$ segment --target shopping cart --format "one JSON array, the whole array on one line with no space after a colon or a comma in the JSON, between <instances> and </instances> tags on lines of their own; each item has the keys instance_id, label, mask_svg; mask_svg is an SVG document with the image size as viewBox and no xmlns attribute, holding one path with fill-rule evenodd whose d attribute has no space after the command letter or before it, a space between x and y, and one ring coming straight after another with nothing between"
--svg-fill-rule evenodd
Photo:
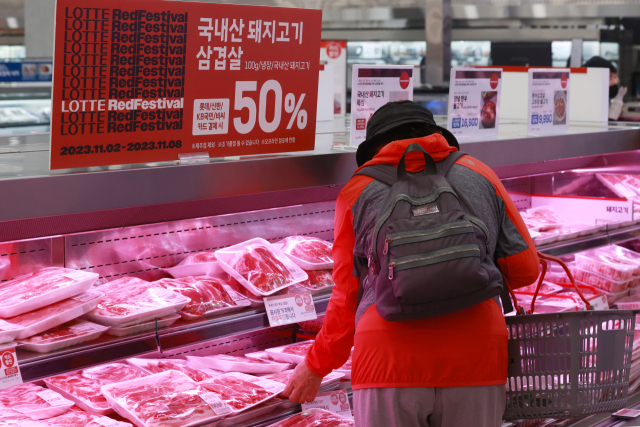
<instances>
[{"instance_id":1,"label":"shopping cart","mask_svg":"<svg viewBox=\"0 0 640 427\"><path fill-rule=\"evenodd\" d=\"M635 316L640 310L605 310L595 311L576 285L571 273L565 264L557 258L539 253L542 266L542 273L528 313L518 303L515 294L510 292L519 314L506 318L508 333L508 378L506 386L507 400L505 419L558 418L573 418L601 412L615 411L626 407L635 324ZM547 269L547 261L557 262L563 267L579 295L587 306L587 311L540 314L533 314L535 301Z\"/></svg>"}]
</instances>

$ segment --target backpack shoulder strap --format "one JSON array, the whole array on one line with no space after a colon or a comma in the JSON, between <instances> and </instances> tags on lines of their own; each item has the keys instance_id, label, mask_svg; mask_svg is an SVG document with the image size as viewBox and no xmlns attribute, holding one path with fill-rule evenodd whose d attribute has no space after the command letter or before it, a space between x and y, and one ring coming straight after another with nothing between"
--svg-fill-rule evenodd
<instances>
[{"instance_id":1,"label":"backpack shoulder strap","mask_svg":"<svg viewBox=\"0 0 640 427\"><path fill-rule=\"evenodd\" d=\"M455 151L450 153L448 157L441 161L436 163L438 174L442 176L445 176L456 161L467 154L459 151Z\"/></svg>"},{"instance_id":2,"label":"backpack shoulder strap","mask_svg":"<svg viewBox=\"0 0 640 427\"><path fill-rule=\"evenodd\" d=\"M367 166L358 171L355 175L363 175L371 177L390 186L392 186L398 182L397 173L397 168L391 165L373 165Z\"/></svg>"}]
</instances>

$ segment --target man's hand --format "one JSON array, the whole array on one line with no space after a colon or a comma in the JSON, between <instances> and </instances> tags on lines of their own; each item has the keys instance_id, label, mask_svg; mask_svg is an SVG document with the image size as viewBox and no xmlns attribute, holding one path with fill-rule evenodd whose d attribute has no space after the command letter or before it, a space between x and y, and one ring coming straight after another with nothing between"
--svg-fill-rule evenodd
<instances>
[{"instance_id":1,"label":"man's hand","mask_svg":"<svg viewBox=\"0 0 640 427\"><path fill-rule=\"evenodd\" d=\"M301 404L314 401L322 381L322 377L316 375L306 366L306 359L296 367L287 386L283 392L284 395L289 397L290 402L297 402Z\"/></svg>"}]
</instances>

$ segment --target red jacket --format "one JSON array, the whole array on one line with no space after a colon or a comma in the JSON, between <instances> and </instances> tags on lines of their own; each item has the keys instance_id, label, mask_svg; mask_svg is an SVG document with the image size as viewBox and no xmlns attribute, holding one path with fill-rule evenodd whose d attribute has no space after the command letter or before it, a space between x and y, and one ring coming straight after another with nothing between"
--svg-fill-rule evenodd
<instances>
[{"instance_id":1,"label":"red jacket","mask_svg":"<svg viewBox=\"0 0 640 427\"><path fill-rule=\"evenodd\" d=\"M352 208L362 191L374 179L364 176L354 176L339 194L336 206L333 257L335 263L333 277L335 285L322 328L307 356L307 365L317 375L324 376L343 365L347 361L355 341L353 356L352 383L354 389L382 387L434 387L488 385L505 384L507 376L507 344L506 325L500 307L493 299L449 315L411 321L389 322L383 320L373 306L366 311L355 327L359 278L354 276L354 253L355 236ZM515 227L525 249L497 259L507 284L513 289L529 285L535 281L539 273L539 263L536 250L525 225L503 185L491 169L474 158L464 156L455 163L470 169L490 181L495 189L495 194L504 204L504 215ZM441 135L435 134L427 137L393 142L386 146L368 164L391 164L397 167L400 157L410 143L417 142L437 161L444 160L453 149ZM413 155L406 160L407 170L416 172L424 168L424 159Z\"/></svg>"}]
</instances>

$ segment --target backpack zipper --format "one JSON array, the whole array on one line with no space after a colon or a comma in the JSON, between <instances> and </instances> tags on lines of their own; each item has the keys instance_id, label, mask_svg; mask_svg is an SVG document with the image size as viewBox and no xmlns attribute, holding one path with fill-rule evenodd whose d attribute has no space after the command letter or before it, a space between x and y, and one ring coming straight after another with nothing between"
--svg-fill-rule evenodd
<instances>
[{"instance_id":1,"label":"backpack zipper","mask_svg":"<svg viewBox=\"0 0 640 427\"><path fill-rule=\"evenodd\" d=\"M435 235L440 234L446 231L450 230L473 227L467 222L462 223L452 224L449 226L445 226L437 227L436 229L426 230L422 232L416 232L416 233L398 236L387 237L385 240L383 255L386 255L388 252L389 246L393 241L411 238L415 237L419 237Z\"/></svg>"},{"instance_id":2,"label":"backpack zipper","mask_svg":"<svg viewBox=\"0 0 640 427\"><path fill-rule=\"evenodd\" d=\"M389 272L388 276L389 280L392 280L394 276L394 268L401 265L418 261L424 261L444 256L462 252L475 251L480 252L480 249L476 247L477 248L463 248L452 250L446 252L442 252L429 256L425 256L420 258L416 258L408 260L396 262L389 263Z\"/></svg>"}]
</instances>

